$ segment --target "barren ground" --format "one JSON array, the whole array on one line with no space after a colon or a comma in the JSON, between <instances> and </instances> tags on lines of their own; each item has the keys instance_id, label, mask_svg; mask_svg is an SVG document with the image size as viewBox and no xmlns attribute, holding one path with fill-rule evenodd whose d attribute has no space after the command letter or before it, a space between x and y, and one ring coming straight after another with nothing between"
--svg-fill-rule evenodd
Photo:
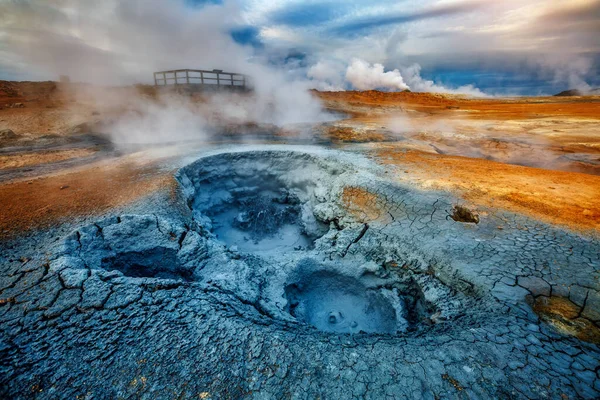
<instances>
[{"instance_id":1,"label":"barren ground","mask_svg":"<svg viewBox=\"0 0 600 400\"><path fill-rule=\"evenodd\" d=\"M600 394L600 242L600 165L599 98L535 98L474 100L431 94L362 92L315 93L329 110L343 115L335 122L280 128L224 118L222 101L216 109L200 95L160 94L148 87L100 88L78 85L0 82L0 315L0 397L5 398L392 398L597 398ZM111 130L124 118L135 118L127 133L149 120L136 134L160 125L151 110L183 104L189 109L164 127L167 140L173 126L202 114L202 134L187 141L122 145ZM239 112L237 101L252 101L246 94L224 104Z\"/></svg>"},{"instance_id":2,"label":"barren ground","mask_svg":"<svg viewBox=\"0 0 600 400\"><path fill-rule=\"evenodd\" d=\"M491 206L526 214L545 221L584 230L597 230L600 223L600 97L558 98L554 97L476 100L433 94L362 92L318 93L328 107L350 114L350 118L340 121L327 129L326 133L333 141L366 143L371 155L382 163L395 166L398 180L411 182L423 188L449 190L459 195L469 204Z\"/></svg>"},{"instance_id":3,"label":"barren ground","mask_svg":"<svg viewBox=\"0 0 600 400\"><path fill-rule=\"evenodd\" d=\"M346 118L316 128L316 136L339 147L358 149L391 168L398 178L425 189L445 189L459 195L470 206L491 206L520 213L577 230L598 230L600 217L600 97L568 97L493 99L474 100L457 96L417 93L386 93L372 92L314 92L328 109L344 113ZM152 88L102 88L102 101L91 94L101 90L81 85L63 85L52 82L0 82L0 130L10 129L19 137L11 139L0 139L0 168L5 174L0 180L0 194L4 211L0 220L0 231L3 236L13 236L24 229L33 228L76 215L107 209L117 203L133 199L169 183L162 175L147 174L152 165L130 164L126 157L111 158L109 169L97 166L98 158L86 162L91 155L102 158L98 145L81 144L74 136L92 131L136 106L122 100L134 97L152 98L156 96ZM235 141L236 125L221 127L229 140ZM293 140L293 131L276 139ZM202 108L202 98L194 100ZM270 126L262 131L273 132Z\"/></svg>"}]
</instances>

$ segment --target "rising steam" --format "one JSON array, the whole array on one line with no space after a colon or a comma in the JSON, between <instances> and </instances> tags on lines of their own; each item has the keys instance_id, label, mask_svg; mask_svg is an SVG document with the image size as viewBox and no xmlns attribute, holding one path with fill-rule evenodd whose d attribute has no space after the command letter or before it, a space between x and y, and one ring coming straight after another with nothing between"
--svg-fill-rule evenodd
<instances>
[{"instance_id":1,"label":"rising steam","mask_svg":"<svg viewBox=\"0 0 600 400\"><path fill-rule=\"evenodd\" d=\"M241 10L237 3L231 1L194 7L184 1L140 0L107 0L99 2L82 2L78 0L25 0L0 3L0 36L5 36L3 54L13 65L25 65L36 72L38 79L57 79L59 75L68 75L72 81L88 82L104 85L129 85L133 83L152 83L153 71L184 68L199 69L218 69L250 75L254 89L253 97L225 94L206 99L211 107L206 108L219 111L224 119L230 117L237 122L281 125L321 121L329 118L322 110L320 103L309 92L309 83L292 80L283 72L253 57L253 50L234 41L230 32L240 26ZM121 114L120 118L111 124L114 140L132 142L159 142L165 140L189 139L203 134L211 116L200 113L197 106L181 98L177 100L139 96L132 91L122 92L123 96L106 98L107 91L97 91L95 100L99 103L125 104L129 111Z\"/></svg>"},{"instance_id":2,"label":"rising steam","mask_svg":"<svg viewBox=\"0 0 600 400\"><path fill-rule=\"evenodd\" d=\"M361 59L355 58L347 66L343 62L337 61L320 60L308 70L308 76L311 80L312 86L320 90L331 91L336 91L348 89L396 91L409 90L419 92L431 92L453 94L462 94L477 97L483 97L488 96L473 85L466 85L454 88L445 86L426 79L421 76L421 65L413 64L407 67L386 71L383 65L378 63L371 64Z\"/></svg>"},{"instance_id":3,"label":"rising steam","mask_svg":"<svg viewBox=\"0 0 600 400\"><path fill-rule=\"evenodd\" d=\"M347 81L351 83L356 89L363 90L381 89L394 90L405 90L410 87L405 83L401 74L397 69L392 71L384 72L384 66L381 64L375 64L371 65L366 61L355 58L348 67L345 76Z\"/></svg>"}]
</instances>

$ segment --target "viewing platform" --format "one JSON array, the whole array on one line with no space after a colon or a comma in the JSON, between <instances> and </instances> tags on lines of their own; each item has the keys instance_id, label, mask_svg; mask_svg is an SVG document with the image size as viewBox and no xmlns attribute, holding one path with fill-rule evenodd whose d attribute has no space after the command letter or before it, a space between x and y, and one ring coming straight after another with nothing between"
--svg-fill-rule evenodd
<instances>
[{"instance_id":1,"label":"viewing platform","mask_svg":"<svg viewBox=\"0 0 600 400\"><path fill-rule=\"evenodd\" d=\"M180 69L173 70L154 72L154 78L155 86L180 86L195 90L226 90L245 91L249 90L249 80L247 76L243 74L227 72L218 69L208 70Z\"/></svg>"}]
</instances>

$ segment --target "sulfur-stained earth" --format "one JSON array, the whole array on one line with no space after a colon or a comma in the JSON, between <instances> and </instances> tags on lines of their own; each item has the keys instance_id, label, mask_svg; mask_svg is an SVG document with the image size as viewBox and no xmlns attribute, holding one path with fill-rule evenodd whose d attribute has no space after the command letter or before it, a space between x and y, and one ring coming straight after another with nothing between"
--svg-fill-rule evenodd
<instances>
[{"instance_id":1,"label":"sulfur-stained earth","mask_svg":"<svg viewBox=\"0 0 600 400\"><path fill-rule=\"evenodd\" d=\"M11 161L0 175L0 251L0 395L7 398L592 398L600 397L600 243L598 233L600 187L597 174L598 108L597 98L473 99L414 93L316 93L330 110L344 114L340 120L308 128L290 127L242 144L229 127L224 141L211 136L196 143L120 150L96 132L58 131L50 138L26 130L27 125L0 127L27 136L9 139L1 154ZM47 88L11 83L14 97L26 106L0 110L0 120L15 121L12 113L45 115L43 103L64 96L64 88L45 96ZM69 104L59 106L61 113L75 113Z\"/></svg>"}]
</instances>

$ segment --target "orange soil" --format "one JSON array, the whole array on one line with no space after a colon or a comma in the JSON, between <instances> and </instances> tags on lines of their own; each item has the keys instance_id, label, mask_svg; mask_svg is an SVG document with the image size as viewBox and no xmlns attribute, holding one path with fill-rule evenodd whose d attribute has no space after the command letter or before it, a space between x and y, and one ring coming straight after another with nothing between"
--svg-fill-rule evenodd
<instances>
[{"instance_id":1,"label":"orange soil","mask_svg":"<svg viewBox=\"0 0 600 400\"><path fill-rule=\"evenodd\" d=\"M385 140L385 136L384 134L371 131L361 131L348 127L331 126L326 129L326 134L329 139L333 141L352 142L358 143L375 142L380 142Z\"/></svg>"},{"instance_id":2,"label":"orange soil","mask_svg":"<svg viewBox=\"0 0 600 400\"><path fill-rule=\"evenodd\" d=\"M69 150L56 150L42 151L31 153L21 153L5 155L0 155L0 169L18 168L28 166L43 164L77 158L86 157L94 154L97 150L89 149L73 149Z\"/></svg>"},{"instance_id":3,"label":"orange soil","mask_svg":"<svg viewBox=\"0 0 600 400\"><path fill-rule=\"evenodd\" d=\"M348 106L409 106L413 109L431 113L442 113L448 116L457 115L475 118L506 119L517 119L538 118L544 116L570 116L596 118L600 118L600 96L580 97L558 97L499 99L472 99L461 96L429 93L395 92L390 93L375 91L349 91L345 92L314 92L327 105L331 105L335 108L342 109Z\"/></svg>"},{"instance_id":4,"label":"orange soil","mask_svg":"<svg viewBox=\"0 0 600 400\"><path fill-rule=\"evenodd\" d=\"M349 213L360 222L365 223L373 221L379 221L383 223L390 222L385 206L377 195L361 188L353 187L344 187L342 194L342 202Z\"/></svg>"},{"instance_id":5,"label":"orange soil","mask_svg":"<svg viewBox=\"0 0 600 400\"><path fill-rule=\"evenodd\" d=\"M0 216L0 238L10 238L26 230L43 228L68 219L73 216L97 215L111 208L131 202L159 189L174 188L174 180L171 173L156 170L153 166L130 163L96 165L80 171L0 185L0 202L2 209Z\"/></svg>"},{"instance_id":6,"label":"orange soil","mask_svg":"<svg viewBox=\"0 0 600 400\"><path fill-rule=\"evenodd\" d=\"M548 222L567 226L573 229L600 231L600 176L540 169L506 164L480 159L425 153L417 151L400 151L393 145L381 145L372 152L379 162L399 167L397 178L402 181L407 181L424 188L448 190L457 194L473 204L519 212Z\"/></svg>"},{"instance_id":7,"label":"orange soil","mask_svg":"<svg viewBox=\"0 0 600 400\"><path fill-rule=\"evenodd\" d=\"M400 144L372 144L372 153L381 162L399 167L398 179L421 187L450 190L472 203L523 213L545 221L583 230L600 230L600 176L536 169L465 157L428 153L417 146L412 149L402 148ZM382 119L400 110L445 121L452 119L470 120L474 123L466 128L465 134L482 132L479 124L484 120L503 122L501 129L488 135L509 135L513 132L522 132L514 124L524 124L535 136L542 127L551 151L596 153L598 142L594 131L600 118L600 97L570 98L468 99L464 97L421 93L385 93L370 91L366 92L314 92L328 108L346 112L356 117L327 129L326 134L340 141L381 141ZM169 173L156 171L152 166L121 162L24 182L0 183L0 236L9 236L27 229L41 227L77 215L96 214L138 198L152 191L172 187L173 180ZM0 129L10 128L17 133L49 133L68 134L74 125L96 119L102 119L122 112L124 94L136 93L140 96L155 97L153 89L148 87L101 89L74 84L66 85L49 82L0 82L0 115ZM378 214L377 202L368 195L352 191L345 194L349 206L368 219ZM83 89L103 90L105 102L98 106ZM29 166L46 162L54 156L31 154L25 163ZM538 122L543 118L556 119L552 120L539 129ZM6 108L7 104L23 103L25 108ZM487 138L476 145L487 146Z\"/></svg>"}]
</instances>

